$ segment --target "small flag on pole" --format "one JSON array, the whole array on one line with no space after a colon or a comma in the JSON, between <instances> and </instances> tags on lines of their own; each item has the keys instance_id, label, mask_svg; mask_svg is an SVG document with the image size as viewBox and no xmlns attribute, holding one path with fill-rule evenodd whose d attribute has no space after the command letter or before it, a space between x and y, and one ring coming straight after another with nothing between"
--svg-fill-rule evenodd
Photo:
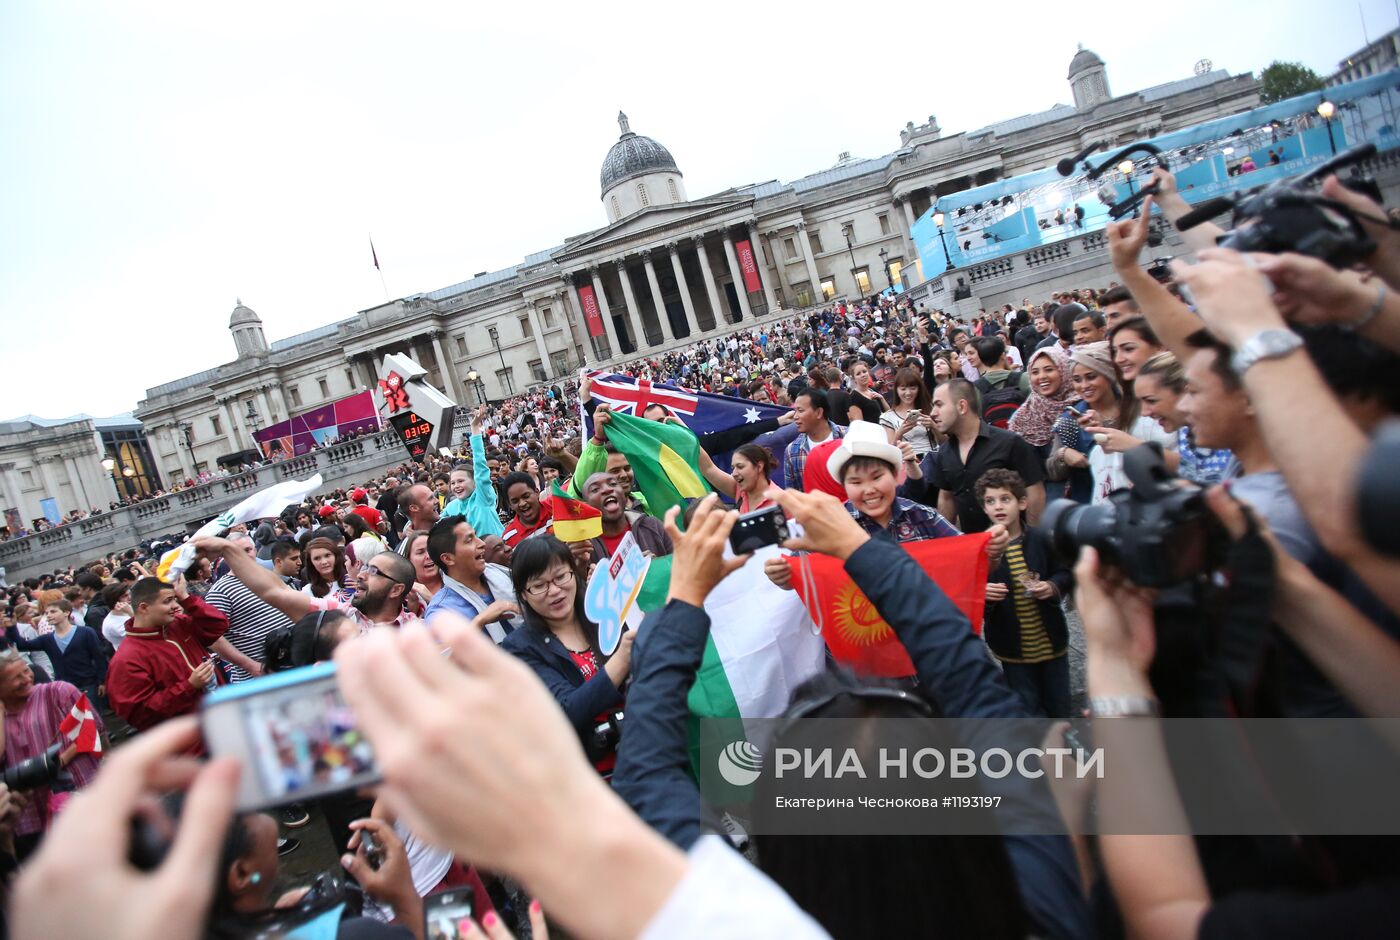
<instances>
[{"instance_id":1,"label":"small flag on pole","mask_svg":"<svg viewBox=\"0 0 1400 940\"><path fill-rule=\"evenodd\" d=\"M377 257L377 253L375 250L372 239L371 237L370 241L373 263L376 270L381 270Z\"/></svg>"},{"instance_id":2,"label":"small flag on pole","mask_svg":"<svg viewBox=\"0 0 1400 940\"><path fill-rule=\"evenodd\" d=\"M60 733L71 743L76 745L77 754L89 754L100 755L102 751L102 744L94 714L86 694L82 694L73 706L68 716L64 718L59 727Z\"/></svg>"},{"instance_id":3,"label":"small flag on pole","mask_svg":"<svg viewBox=\"0 0 1400 940\"><path fill-rule=\"evenodd\" d=\"M560 487L556 479L549 495L552 514L554 535L564 542L580 542L602 537L602 519L600 510L580 500L571 498Z\"/></svg>"}]
</instances>

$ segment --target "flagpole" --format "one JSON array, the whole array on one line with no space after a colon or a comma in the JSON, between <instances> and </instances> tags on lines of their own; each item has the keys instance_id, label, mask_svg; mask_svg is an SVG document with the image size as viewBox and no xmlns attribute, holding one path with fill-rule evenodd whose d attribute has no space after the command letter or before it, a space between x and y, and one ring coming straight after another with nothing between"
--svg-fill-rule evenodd
<instances>
[{"instance_id":1,"label":"flagpole","mask_svg":"<svg viewBox=\"0 0 1400 940\"><path fill-rule=\"evenodd\" d=\"M377 254L370 234L369 239L372 255L372 260L381 281L381 286L383 290L386 303L391 300L382 270L377 258Z\"/></svg>"}]
</instances>

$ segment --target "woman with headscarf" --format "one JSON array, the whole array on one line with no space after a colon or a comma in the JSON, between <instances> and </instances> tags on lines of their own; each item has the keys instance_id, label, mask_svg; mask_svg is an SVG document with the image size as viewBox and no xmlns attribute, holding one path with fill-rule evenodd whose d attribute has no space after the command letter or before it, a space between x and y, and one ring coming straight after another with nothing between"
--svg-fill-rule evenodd
<instances>
[{"instance_id":1,"label":"woman with headscarf","mask_svg":"<svg viewBox=\"0 0 1400 940\"><path fill-rule=\"evenodd\" d=\"M1031 388L1030 395L1009 420L1008 429L1017 434L1037 449L1042 458L1048 458L1054 438L1054 425L1074 396L1067 353L1056 344L1033 352L1029 359L1027 371Z\"/></svg>"},{"instance_id":2,"label":"woman with headscarf","mask_svg":"<svg viewBox=\"0 0 1400 940\"><path fill-rule=\"evenodd\" d=\"M1076 345L1069 361L1073 402L1055 421L1052 432L1051 452L1046 462L1047 476L1052 481L1064 481L1066 498L1085 504L1101 499L1091 461L1091 454L1097 447L1096 438L1089 428L1100 430L1111 427L1116 420L1121 393L1107 341Z\"/></svg>"}]
</instances>

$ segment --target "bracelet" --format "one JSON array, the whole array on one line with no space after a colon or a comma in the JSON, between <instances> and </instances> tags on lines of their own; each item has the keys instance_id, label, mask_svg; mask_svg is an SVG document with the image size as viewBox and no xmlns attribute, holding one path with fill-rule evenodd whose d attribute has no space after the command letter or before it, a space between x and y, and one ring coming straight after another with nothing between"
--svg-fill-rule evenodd
<instances>
[{"instance_id":1,"label":"bracelet","mask_svg":"<svg viewBox=\"0 0 1400 940\"><path fill-rule=\"evenodd\" d=\"M1091 717L1160 717L1160 704L1156 699L1144 696L1106 696L1106 697L1090 697L1088 712Z\"/></svg>"},{"instance_id":2,"label":"bracelet","mask_svg":"<svg viewBox=\"0 0 1400 940\"><path fill-rule=\"evenodd\" d=\"M1349 324L1342 324L1341 328L1350 332L1360 331L1370 324L1382 311L1387 293L1385 283L1378 283L1377 296L1370 308L1357 320Z\"/></svg>"}]
</instances>

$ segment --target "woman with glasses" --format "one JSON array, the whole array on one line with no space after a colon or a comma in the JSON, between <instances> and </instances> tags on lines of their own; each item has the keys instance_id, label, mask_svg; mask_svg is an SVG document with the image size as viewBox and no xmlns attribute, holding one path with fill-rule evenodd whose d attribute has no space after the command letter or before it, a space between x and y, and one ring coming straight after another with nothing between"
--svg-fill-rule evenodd
<instances>
[{"instance_id":1,"label":"woman with glasses","mask_svg":"<svg viewBox=\"0 0 1400 940\"><path fill-rule=\"evenodd\" d=\"M622 688L630 672L633 632L626 631L612 656L604 656L599 648L597 626L584 613L584 584L577 578L569 546L552 535L542 535L522 541L515 549L511 564L513 588L522 603L525 625L505 638L504 648L528 664L551 691L580 736L587 754L601 774L610 775L616 759L620 714L624 699Z\"/></svg>"}]
</instances>

